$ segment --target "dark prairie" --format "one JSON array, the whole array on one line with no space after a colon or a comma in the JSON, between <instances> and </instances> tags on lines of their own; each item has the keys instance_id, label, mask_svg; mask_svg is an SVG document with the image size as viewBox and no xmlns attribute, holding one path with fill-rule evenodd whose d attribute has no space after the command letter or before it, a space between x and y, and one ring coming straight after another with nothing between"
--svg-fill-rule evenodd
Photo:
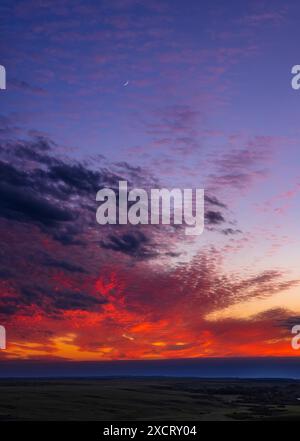
<instances>
[{"instance_id":1,"label":"dark prairie","mask_svg":"<svg viewBox=\"0 0 300 441\"><path fill-rule=\"evenodd\" d=\"M50 420L72 420L107 421L126 420L130 421L143 420L195 421L214 420L300 420L300 381L292 380L213 380L189 378L190 379L136 378L127 379L116 378L106 379L71 379L35 380L31 379L21 380L0 380L0 420L31 420L35 421Z\"/></svg>"}]
</instances>

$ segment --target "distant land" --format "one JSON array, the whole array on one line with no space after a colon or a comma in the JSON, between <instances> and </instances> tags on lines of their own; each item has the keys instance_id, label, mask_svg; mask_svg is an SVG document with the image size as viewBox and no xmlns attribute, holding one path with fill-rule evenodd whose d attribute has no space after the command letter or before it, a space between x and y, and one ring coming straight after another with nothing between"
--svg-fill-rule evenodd
<instances>
[{"instance_id":1,"label":"distant land","mask_svg":"<svg viewBox=\"0 0 300 441\"><path fill-rule=\"evenodd\" d=\"M16 361L0 360L0 378L83 378L112 377L184 377L207 378L224 378L259 379L263 378L294 379L300 379L300 357L265 357L261 358L215 358L160 360L132 360L88 362L56 361L43 361L21 360Z\"/></svg>"},{"instance_id":2,"label":"distant land","mask_svg":"<svg viewBox=\"0 0 300 441\"><path fill-rule=\"evenodd\" d=\"M0 379L0 421L144 421L253 421L257 420L300 421L300 380L250 379L211 379L189 378L154 378L144 377L138 378L59 379Z\"/></svg>"}]
</instances>

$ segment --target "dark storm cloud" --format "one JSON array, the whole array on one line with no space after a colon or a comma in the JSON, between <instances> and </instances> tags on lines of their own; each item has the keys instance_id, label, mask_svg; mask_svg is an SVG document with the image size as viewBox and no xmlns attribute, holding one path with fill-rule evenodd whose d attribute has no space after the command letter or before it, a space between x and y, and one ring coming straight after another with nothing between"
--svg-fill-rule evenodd
<instances>
[{"instance_id":1,"label":"dark storm cloud","mask_svg":"<svg viewBox=\"0 0 300 441\"><path fill-rule=\"evenodd\" d=\"M102 241L100 245L104 248L115 251L121 252L130 256L138 257L144 259L155 257L157 254L154 247L149 238L143 233L139 231L129 232L119 235L109 235L108 241Z\"/></svg>"},{"instance_id":2,"label":"dark storm cloud","mask_svg":"<svg viewBox=\"0 0 300 441\"><path fill-rule=\"evenodd\" d=\"M0 315L2 314L6 316L8 316L12 315L16 312L17 308L16 305L0 305Z\"/></svg>"},{"instance_id":3,"label":"dark storm cloud","mask_svg":"<svg viewBox=\"0 0 300 441\"><path fill-rule=\"evenodd\" d=\"M300 316L293 315L289 315L291 316L284 318L280 320L278 320L280 327L286 328L286 329L290 330L295 326L297 325L300 326Z\"/></svg>"},{"instance_id":4,"label":"dark storm cloud","mask_svg":"<svg viewBox=\"0 0 300 441\"><path fill-rule=\"evenodd\" d=\"M67 289L61 290L52 289L49 287L45 287L23 286L21 289L22 297L18 302L18 306L21 304L28 306L34 304L50 312L57 313L61 310L78 310L91 311L99 309L100 306L106 303L106 299L101 296L94 297L93 295L86 292L76 291ZM14 305L11 299L7 299L8 303L3 302L5 306L13 307Z\"/></svg>"},{"instance_id":5,"label":"dark storm cloud","mask_svg":"<svg viewBox=\"0 0 300 441\"><path fill-rule=\"evenodd\" d=\"M44 136L39 135L34 137L31 141L17 141L13 143L8 143L4 148L8 157L9 157L12 152L15 160L27 160L42 164L50 164L56 163L57 160L54 157L48 156L52 149L55 145L52 141Z\"/></svg>"},{"instance_id":6,"label":"dark storm cloud","mask_svg":"<svg viewBox=\"0 0 300 441\"><path fill-rule=\"evenodd\" d=\"M12 272L12 271L6 268L1 268L0 271L0 279L7 279L11 277L13 273Z\"/></svg>"},{"instance_id":7,"label":"dark storm cloud","mask_svg":"<svg viewBox=\"0 0 300 441\"><path fill-rule=\"evenodd\" d=\"M22 185L27 185L34 186L35 184L40 185L50 193L56 195L58 190L63 194L64 192L70 196L85 193L96 192L101 186L108 185L116 186L119 179L118 176L107 169L102 167L99 171L92 170L80 162L69 162L54 156L56 145L48 138L41 136L36 136L31 140L2 143L0 147L2 157L4 158L6 165L11 164L11 169L14 169L14 174L19 176L23 181ZM35 163L33 168L31 162Z\"/></svg>"},{"instance_id":8,"label":"dark storm cloud","mask_svg":"<svg viewBox=\"0 0 300 441\"><path fill-rule=\"evenodd\" d=\"M145 187L149 186L154 187L157 185L157 180L151 175L149 173L146 169L139 166L133 166L129 164L125 161L121 162L114 164L116 169L120 174L125 175L130 187L130 183L134 183L135 186L140 186Z\"/></svg>"},{"instance_id":9,"label":"dark storm cloud","mask_svg":"<svg viewBox=\"0 0 300 441\"><path fill-rule=\"evenodd\" d=\"M216 207L222 208L226 208L226 204L222 203L219 199L214 196L209 195L205 194L204 198L205 202L211 205L218 206Z\"/></svg>"},{"instance_id":10,"label":"dark storm cloud","mask_svg":"<svg viewBox=\"0 0 300 441\"><path fill-rule=\"evenodd\" d=\"M13 315L18 312L19 307L23 305L24 304L22 300L20 301L19 297L12 295L2 295L0 299L0 314L7 315Z\"/></svg>"},{"instance_id":11,"label":"dark storm cloud","mask_svg":"<svg viewBox=\"0 0 300 441\"><path fill-rule=\"evenodd\" d=\"M2 202L0 216L10 220L38 225L42 230L64 245L73 244L82 244L83 240L79 237L89 225L94 225L94 216L95 212L94 199L97 190L104 186L116 186L119 177L105 168L98 171L92 170L78 162L70 163L62 159L55 158L53 153L55 145L50 139L37 135L34 139L3 143L0 147L1 155L3 159L0 163L0 194Z\"/></svg>"},{"instance_id":12,"label":"dark storm cloud","mask_svg":"<svg viewBox=\"0 0 300 441\"><path fill-rule=\"evenodd\" d=\"M267 320L272 321L273 325L277 327L282 328L289 331L292 336L291 329L296 325L300 325L300 316L293 314L290 310L282 308L274 308L263 312L255 316L255 319L260 320L266 321Z\"/></svg>"},{"instance_id":13,"label":"dark storm cloud","mask_svg":"<svg viewBox=\"0 0 300 441\"><path fill-rule=\"evenodd\" d=\"M46 226L54 226L61 222L71 221L75 219L74 214L67 209L63 209L56 205L50 202L45 198L43 198L33 192L29 192L28 189L14 186L3 183L0 183L0 194L1 202L0 215L8 219L26 222L27 221L31 221L39 223Z\"/></svg>"},{"instance_id":14,"label":"dark storm cloud","mask_svg":"<svg viewBox=\"0 0 300 441\"><path fill-rule=\"evenodd\" d=\"M87 272L84 268L80 266L65 260L57 260L50 256L45 256L43 260L42 259L42 264L47 267L57 268L58 269L65 270L72 273L87 273Z\"/></svg>"},{"instance_id":15,"label":"dark storm cloud","mask_svg":"<svg viewBox=\"0 0 300 441\"><path fill-rule=\"evenodd\" d=\"M64 291L59 293L59 295L54 299L53 304L54 308L61 310L78 310L93 311L106 302L104 299L100 300L85 293L70 291Z\"/></svg>"},{"instance_id":16,"label":"dark storm cloud","mask_svg":"<svg viewBox=\"0 0 300 441\"><path fill-rule=\"evenodd\" d=\"M90 170L86 168L81 164L68 164L61 162L58 164L56 164L50 167L48 175L48 178L53 180L56 182L62 182L72 190L78 193L82 193L95 194L98 189L101 183L103 186L104 181L111 181L111 176L109 180L108 178L97 172ZM110 183L116 183L116 179L114 181Z\"/></svg>"},{"instance_id":17,"label":"dark storm cloud","mask_svg":"<svg viewBox=\"0 0 300 441\"><path fill-rule=\"evenodd\" d=\"M2 161L0 161L0 194L2 201L0 216L18 222L36 225L44 232L63 245L83 245L87 243L84 235L90 228L95 227L95 196L97 191L105 186L117 190L119 180L128 180L129 187L140 186L146 188L151 184L157 183L147 170L133 166L125 162L120 162L107 166L103 158L98 158L97 169L93 169L89 164L77 161L71 161L57 155L58 147L49 137L35 132L29 139L1 142L0 147ZM145 259L158 255L158 245L154 245L152 239L154 229L145 234L139 231L120 234L117 232L107 237L107 230L101 229L101 244L102 248ZM216 226L226 221L220 210L214 210L209 207L227 208L225 204L212 195L205 195L206 206L205 219L207 224ZM165 247L161 241L160 248ZM164 252L170 251L165 248Z\"/></svg>"},{"instance_id":18,"label":"dark storm cloud","mask_svg":"<svg viewBox=\"0 0 300 441\"><path fill-rule=\"evenodd\" d=\"M81 234L82 232L83 234L83 228L77 228L71 225L67 225L63 230L60 228L52 232L52 237L63 245L67 246L68 245L74 245L85 246L86 244L84 240L79 238Z\"/></svg>"},{"instance_id":19,"label":"dark storm cloud","mask_svg":"<svg viewBox=\"0 0 300 441\"><path fill-rule=\"evenodd\" d=\"M14 166L9 164L2 161L0 161L0 176L1 182L13 185L15 186L19 186L26 185L27 176L25 172L23 171L17 170Z\"/></svg>"},{"instance_id":20,"label":"dark storm cloud","mask_svg":"<svg viewBox=\"0 0 300 441\"><path fill-rule=\"evenodd\" d=\"M217 225L221 223L225 222L225 218L223 217L222 213L218 211L206 210L205 213L205 220L208 225Z\"/></svg>"}]
</instances>

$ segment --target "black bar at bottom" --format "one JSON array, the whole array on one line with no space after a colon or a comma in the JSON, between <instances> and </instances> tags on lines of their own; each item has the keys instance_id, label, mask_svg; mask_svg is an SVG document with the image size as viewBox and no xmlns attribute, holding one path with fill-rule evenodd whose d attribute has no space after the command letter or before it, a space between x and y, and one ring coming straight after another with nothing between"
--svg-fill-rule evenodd
<instances>
[{"instance_id":1,"label":"black bar at bottom","mask_svg":"<svg viewBox=\"0 0 300 441\"><path fill-rule=\"evenodd\" d=\"M180 439L208 440L213 436L235 436L239 438L246 435L248 439L256 439L258 435L262 435L262 421L258 425L254 422L244 422L240 421L228 422L216 421L194 422L178 421L174 422L150 421L138 421L106 422L102 421L96 422L58 422L54 421L44 422L11 422L0 422L0 434L3 430L12 437L16 436L19 439L41 440L46 434L48 439L59 440L63 438L74 440L91 441L95 440L116 439L153 439L154 436L164 439L172 437ZM268 437L270 437L270 432L275 431L277 436L281 435L285 436L288 422L268 424Z\"/></svg>"}]
</instances>

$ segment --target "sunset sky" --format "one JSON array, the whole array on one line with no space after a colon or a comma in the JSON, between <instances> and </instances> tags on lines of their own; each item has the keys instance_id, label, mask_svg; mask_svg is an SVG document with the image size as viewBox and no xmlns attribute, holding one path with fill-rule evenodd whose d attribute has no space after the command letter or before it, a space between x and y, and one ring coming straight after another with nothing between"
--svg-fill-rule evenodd
<instances>
[{"instance_id":1,"label":"sunset sky","mask_svg":"<svg viewBox=\"0 0 300 441\"><path fill-rule=\"evenodd\" d=\"M84 360L251 356L300 356L291 346L292 326L300 323L300 170L299 127L300 92L291 88L291 67L300 63L300 5L298 1L257 1L99 0L2 0L0 7L0 63L7 71L7 90L0 90L0 196L1 260L0 323L7 329L7 350L0 352L0 359ZM201 236L186 236L183 229L170 226L101 226L96 223L96 192L103 187L116 188L119 180L127 180L132 188L205 188L205 230Z\"/></svg>"}]
</instances>

